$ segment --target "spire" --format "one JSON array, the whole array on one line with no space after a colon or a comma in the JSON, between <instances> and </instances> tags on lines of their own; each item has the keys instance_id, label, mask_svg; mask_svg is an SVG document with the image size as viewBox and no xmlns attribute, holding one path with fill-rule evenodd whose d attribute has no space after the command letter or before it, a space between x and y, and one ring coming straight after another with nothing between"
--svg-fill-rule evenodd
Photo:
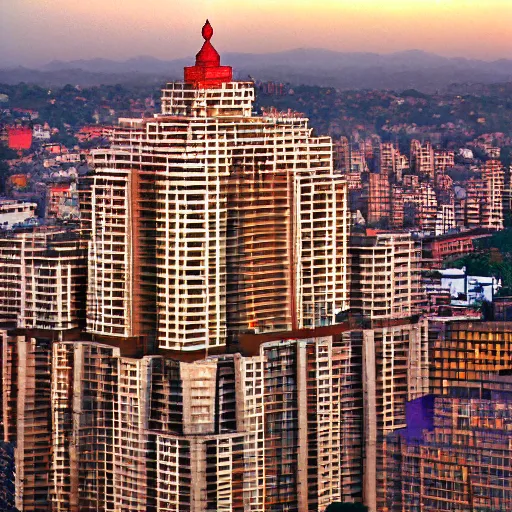
<instances>
[{"instance_id":1,"label":"spire","mask_svg":"<svg viewBox=\"0 0 512 512\"><path fill-rule=\"evenodd\" d=\"M220 66L220 56L213 46L210 41L213 35L213 28L207 19L202 29L202 35L205 41L196 56L196 61L195 66L184 67L184 76L185 82L192 84L197 88L213 88L218 87L223 83L232 81L232 68L228 66Z\"/></svg>"},{"instance_id":2,"label":"spire","mask_svg":"<svg viewBox=\"0 0 512 512\"><path fill-rule=\"evenodd\" d=\"M211 25L207 19L202 29L202 35L205 41L201 49L196 56L196 66L203 66L207 67L220 66L220 56L210 42L213 35L213 29Z\"/></svg>"},{"instance_id":3,"label":"spire","mask_svg":"<svg viewBox=\"0 0 512 512\"><path fill-rule=\"evenodd\" d=\"M205 40L209 41L213 35L213 29L208 19L207 19L202 29L202 35Z\"/></svg>"}]
</instances>

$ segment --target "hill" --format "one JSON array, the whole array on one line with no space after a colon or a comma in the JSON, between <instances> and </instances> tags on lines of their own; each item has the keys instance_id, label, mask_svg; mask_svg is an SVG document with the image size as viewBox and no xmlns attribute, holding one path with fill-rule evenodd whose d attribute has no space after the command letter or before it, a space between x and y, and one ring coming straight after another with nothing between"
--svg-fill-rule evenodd
<instances>
[{"instance_id":1,"label":"hill","mask_svg":"<svg viewBox=\"0 0 512 512\"><path fill-rule=\"evenodd\" d=\"M303 48L280 52L264 54L232 53L222 54L223 64L233 66L237 79L243 79L250 75L258 79L333 87L340 89L386 89L401 90L413 88L425 92L432 92L446 88L455 83L484 84L512 81L512 60L506 59L491 62L461 58L449 58L417 50L387 54L347 52ZM193 63L193 57L166 61L148 56L141 56L122 61L115 61L101 58L88 60L62 61L53 61L37 69L31 69L20 67L0 69L0 82L11 84L23 82L49 86L57 86L71 83L85 86L119 83L123 84L158 83L181 78L184 66Z\"/></svg>"}]
</instances>

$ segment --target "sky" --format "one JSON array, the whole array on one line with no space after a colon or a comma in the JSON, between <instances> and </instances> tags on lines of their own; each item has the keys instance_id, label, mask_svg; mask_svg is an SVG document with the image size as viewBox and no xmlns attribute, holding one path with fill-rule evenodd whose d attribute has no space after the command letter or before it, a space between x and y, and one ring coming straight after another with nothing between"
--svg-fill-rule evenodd
<instances>
[{"instance_id":1,"label":"sky","mask_svg":"<svg viewBox=\"0 0 512 512\"><path fill-rule=\"evenodd\" d=\"M447 56L457 56L487 60L512 57L512 0L115 0L0 0L0 64L19 65L36 67L54 60L69 60L101 57L118 60L144 55L167 59L194 56L202 44L200 30L206 18L210 20L215 32L212 42L219 52L241 52L258 53L275 52L297 48L324 48L338 51L387 53L413 49L418 49Z\"/></svg>"}]
</instances>

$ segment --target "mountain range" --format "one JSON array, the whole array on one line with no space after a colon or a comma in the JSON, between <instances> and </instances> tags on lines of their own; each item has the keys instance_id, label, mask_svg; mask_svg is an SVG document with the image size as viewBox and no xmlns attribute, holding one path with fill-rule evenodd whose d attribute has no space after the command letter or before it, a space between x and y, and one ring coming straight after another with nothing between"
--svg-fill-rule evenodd
<instances>
[{"instance_id":1,"label":"mountain range","mask_svg":"<svg viewBox=\"0 0 512 512\"><path fill-rule=\"evenodd\" d=\"M392 89L397 91L412 88L427 92L442 89L454 83L496 83L512 81L512 59L502 59L491 62L473 59L444 57L418 50L413 50L388 54L345 52L339 52L322 49L301 49L266 54L226 53L222 55L222 64L233 66L236 79L245 79L249 75L255 79L311 85L331 86L343 89ZM140 56L123 61L116 61L102 58L68 61L53 61L36 69L17 67L0 69L0 83L16 84L20 82L35 83L46 86L58 86L70 83L84 86L120 83L158 83L182 78L184 66L193 64L193 57L171 60L163 60L148 56Z\"/></svg>"}]
</instances>

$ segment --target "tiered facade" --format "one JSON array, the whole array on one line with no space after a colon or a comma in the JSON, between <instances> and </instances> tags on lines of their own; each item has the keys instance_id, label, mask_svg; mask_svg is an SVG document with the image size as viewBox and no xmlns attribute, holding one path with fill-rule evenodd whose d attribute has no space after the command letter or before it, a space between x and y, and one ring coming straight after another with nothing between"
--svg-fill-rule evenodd
<instances>
[{"instance_id":1,"label":"tiered facade","mask_svg":"<svg viewBox=\"0 0 512 512\"><path fill-rule=\"evenodd\" d=\"M126 337L155 336L157 347L174 351L216 351L243 331L269 332L332 324L337 314L348 308L347 257L347 203L345 182L333 173L331 139L313 137L306 119L291 113L256 118L252 115L253 83L226 81L214 56L212 62L200 52L196 68L209 70L213 83L190 81L168 84L162 94L162 114L153 119L123 119L114 134L112 149L94 154L95 171L90 178L90 190L83 193L84 232L90 233L89 252L88 331L96 335ZM185 77L196 74L189 67Z\"/></svg>"},{"instance_id":2,"label":"tiered facade","mask_svg":"<svg viewBox=\"0 0 512 512\"><path fill-rule=\"evenodd\" d=\"M462 510L495 510L510 503L509 385L488 372L511 371L512 327L506 323L441 322L430 327L422 314L420 246L412 235L371 230L348 239L347 183L332 167L333 149L330 138L313 136L307 120L294 112L253 115L254 84L233 81L231 68L222 65L210 42L212 31L208 22L202 30L205 41L194 65L185 69L185 82L167 84L162 93L162 113L152 118L119 120L111 148L93 153L93 170L81 184L81 233L45 228L19 230L0 240L0 313L2 317L2 430L0 461L16 489L0 498L25 511L322 512L334 501L364 501L371 512L450 510L454 502ZM336 160L354 192L366 185L369 221L401 227L416 224L422 233L447 233L459 222L500 229L504 170L491 160L482 168L482 177L471 181L464 196L456 197L447 171L454 163L453 155L413 141L410 164L418 175L402 174L409 164L394 145L367 138L354 150L345 139L338 144ZM420 400L429 407L431 421L420 425L408 414ZM469 241L444 242L448 251L466 251Z\"/></svg>"},{"instance_id":3,"label":"tiered facade","mask_svg":"<svg viewBox=\"0 0 512 512\"><path fill-rule=\"evenodd\" d=\"M92 172L79 184L82 240L87 240L87 268L82 243L37 230L1 245L7 266L5 320L18 329L2 332L4 439L8 448L16 444L16 506L21 510L56 511L207 511L324 510L333 500L363 500L363 394L360 334L354 335L339 320L349 305L347 274L348 222L346 182L333 172L331 139L314 137L306 119L292 112L253 116L254 84L232 81L231 68L223 66L210 41L212 31L208 22L202 30L205 41L194 66L185 69L185 82L168 84L162 93L162 114L150 119L121 119L110 149L94 152ZM255 336L254 354L235 354L244 335ZM54 324L40 314L44 300L64 309L48 309ZM86 329L79 324L86 310ZM327 329L326 335L318 336L316 329Z\"/></svg>"},{"instance_id":4,"label":"tiered facade","mask_svg":"<svg viewBox=\"0 0 512 512\"><path fill-rule=\"evenodd\" d=\"M5 440L16 443L16 505L21 510L82 511L86 510L169 511L324 510L332 501L366 501L374 511L382 506L381 486L384 477L382 445L387 434L405 426L405 402L428 392L427 375L426 323L403 322L394 326L360 330L341 324L337 327L338 334L313 338L291 339L252 343L253 355L221 355L186 363L156 355L134 358L122 356L119 347L86 341L57 341L25 335L3 335L3 358L18 361L14 372L4 374L4 418L8 418Z\"/></svg>"}]
</instances>

